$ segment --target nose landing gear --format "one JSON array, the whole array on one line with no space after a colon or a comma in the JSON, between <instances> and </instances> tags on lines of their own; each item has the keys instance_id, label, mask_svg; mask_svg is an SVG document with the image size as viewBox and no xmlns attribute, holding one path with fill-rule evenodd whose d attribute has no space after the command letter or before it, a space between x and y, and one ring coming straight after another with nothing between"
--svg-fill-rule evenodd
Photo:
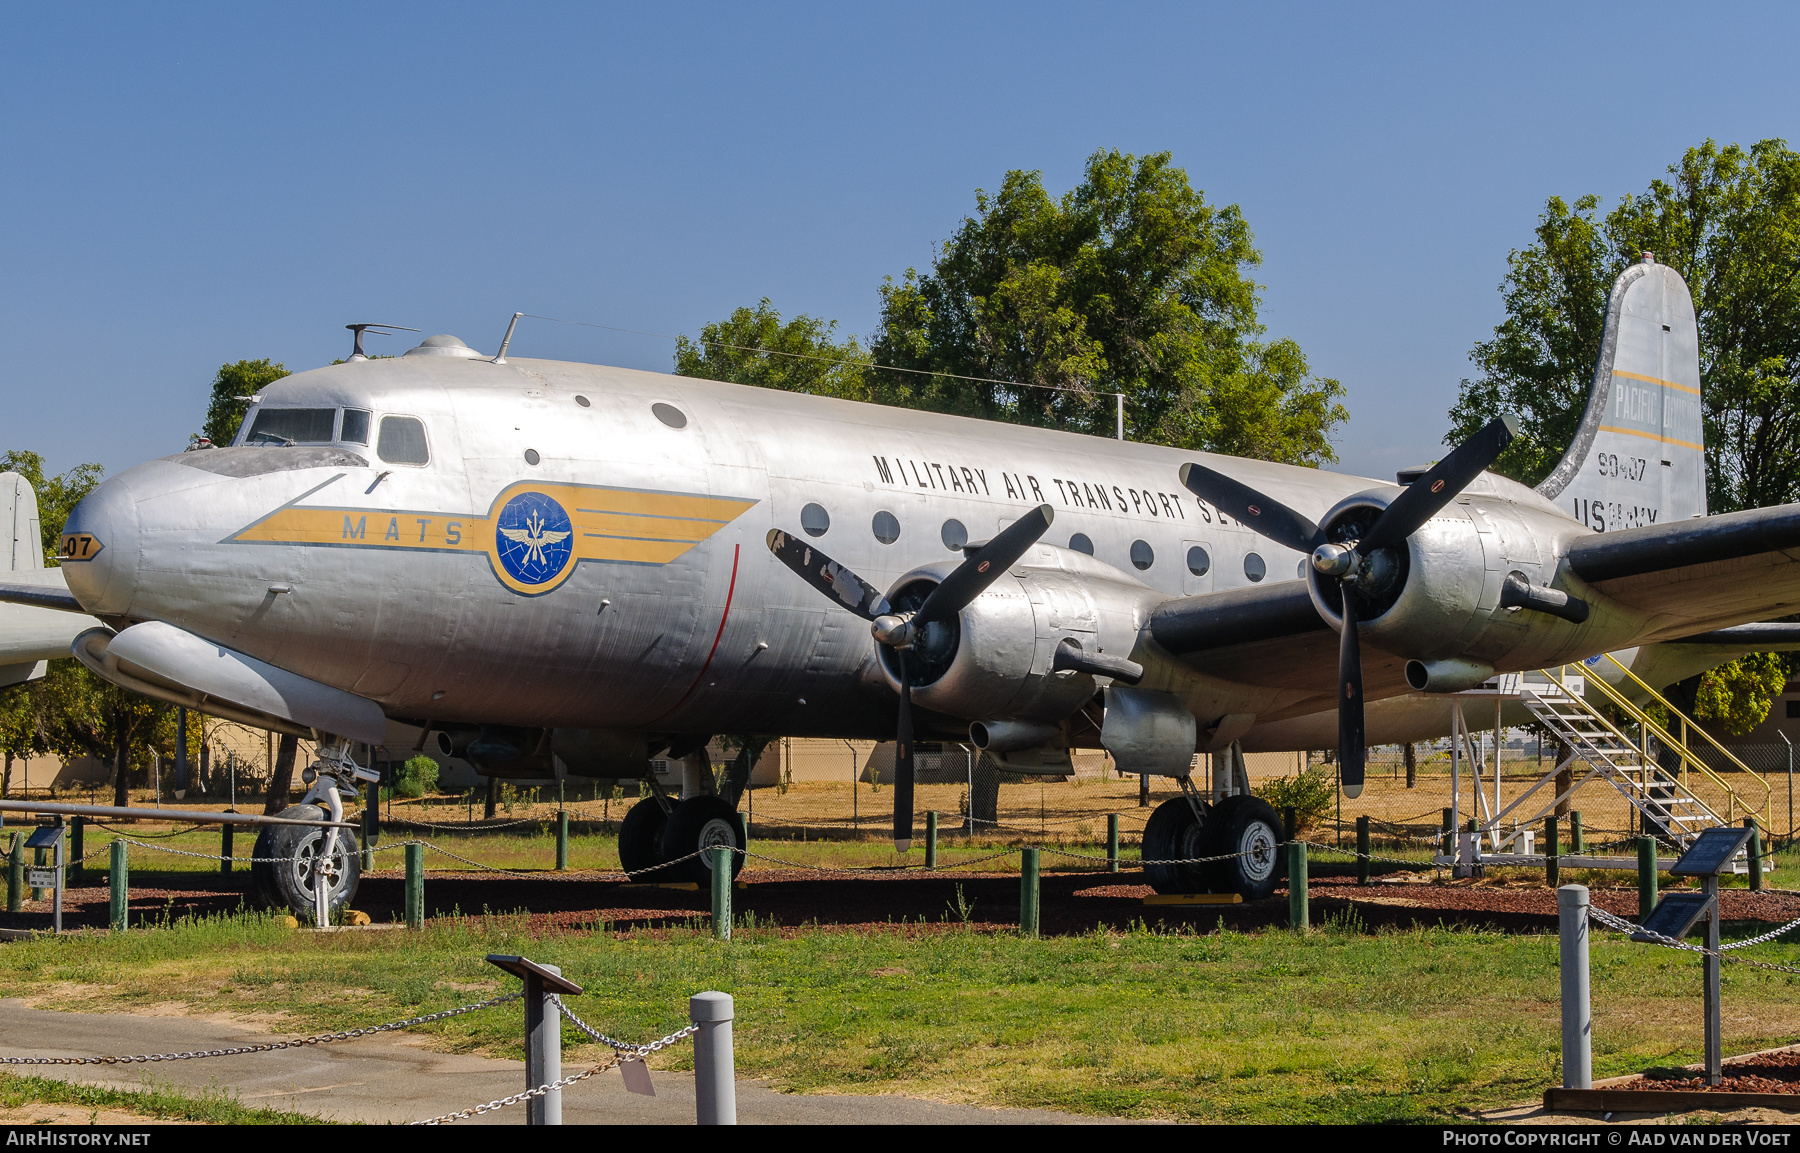
<instances>
[{"instance_id":1,"label":"nose landing gear","mask_svg":"<svg viewBox=\"0 0 1800 1153\"><path fill-rule=\"evenodd\" d=\"M257 838L251 872L253 892L263 907L288 910L297 918L325 927L337 920L353 900L360 881L360 853L353 834L347 829L301 825L266 826ZM318 758L302 777L312 786L300 802L278 814L288 820L343 821L343 801L358 799L357 782L378 782L379 774L356 765L345 746L321 746Z\"/></svg>"}]
</instances>

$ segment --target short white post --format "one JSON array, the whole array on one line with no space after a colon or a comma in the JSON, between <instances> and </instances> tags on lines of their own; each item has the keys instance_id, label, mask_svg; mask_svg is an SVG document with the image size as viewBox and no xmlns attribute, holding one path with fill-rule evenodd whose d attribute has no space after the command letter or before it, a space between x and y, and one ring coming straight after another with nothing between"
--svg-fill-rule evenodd
<instances>
[{"instance_id":1,"label":"short white post","mask_svg":"<svg viewBox=\"0 0 1800 1153\"><path fill-rule=\"evenodd\" d=\"M1585 886L1570 884L1557 889L1559 917L1563 1088L1587 1089L1592 1088L1591 1013L1589 974L1589 891Z\"/></svg>"},{"instance_id":2,"label":"short white post","mask_svg":"<svg viewBox=\"0 0 1800 1153\"><path fill-rule=\"evenodd\" d=\"M733 1001L732 995L709 990L690 997L690 1019L699 1029L694 1036L695 1050L694 1062L697 1125L736 1125L734 1065L732 1039Z\"/></svg>"}]
</instances>

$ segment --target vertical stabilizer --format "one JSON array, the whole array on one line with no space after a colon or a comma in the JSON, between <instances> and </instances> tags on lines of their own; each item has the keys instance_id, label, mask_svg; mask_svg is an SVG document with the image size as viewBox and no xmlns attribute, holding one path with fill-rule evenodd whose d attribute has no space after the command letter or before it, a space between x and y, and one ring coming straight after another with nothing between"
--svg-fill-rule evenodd
<instances>
[{"instance_id":1,"label":"vertical stabilizer","mask_svg":"<svg viewBox=\"0 0 1800 1153\"><path fill-rule=\"evenodd\" d=\"M1678 273L1646 256L1619 275L1610 296L1599 358L1586 408L1572 445L1538 491L1593 530L1609 531L1706 515L1706 474L1696 320L1689 289Z\"/></svg>"},{"instance_id":2,"label":"vertical stabilizer","mask_svg":"<svg viewBox=\"0 0 1800 1153\"><path fill-rule=\"evenodd\" d=\"M11 529L7 553L0 565L0 571L40 570L44 568L43 548L39 522L39 510L34 490L24 477L14 472L0 472L0 517Z\"/></svg>"}]
</instances>

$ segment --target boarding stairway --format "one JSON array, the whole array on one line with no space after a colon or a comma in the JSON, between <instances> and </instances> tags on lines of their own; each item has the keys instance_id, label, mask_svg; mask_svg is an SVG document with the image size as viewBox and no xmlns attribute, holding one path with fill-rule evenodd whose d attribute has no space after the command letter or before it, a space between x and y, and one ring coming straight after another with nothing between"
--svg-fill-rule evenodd
<instances>
[{"instance_id":1,"label":"boarding stairway","mask_svg":"<svg viewBox=\"0 0 1800 1153\"><path fill-rule=\"evenodd\" d=\"M1515 838L1501 833L1501 823L1565 770L1571 770L1566 789L1549 788L1550 799L1529 817L1514 818L1513 831L1530 826L1596 777L1612 785L1641 816L1643 828L1679 851L1687 848L1702 830L1756 815L1766 829L1772 797L1770 785L1610 654L1603 656L1623 675L1618 685L1582 666L1564 666L1521 676L1515 689L1520 704L1570 751L1566 759L1487 823L1496 849ZM1723 773L1693 751L1702 741L1717 754ZM1650 712L1659 707L1668 724ZM1635 687L1630 696L1619 685Z\"/></svg>"}]
</instances>

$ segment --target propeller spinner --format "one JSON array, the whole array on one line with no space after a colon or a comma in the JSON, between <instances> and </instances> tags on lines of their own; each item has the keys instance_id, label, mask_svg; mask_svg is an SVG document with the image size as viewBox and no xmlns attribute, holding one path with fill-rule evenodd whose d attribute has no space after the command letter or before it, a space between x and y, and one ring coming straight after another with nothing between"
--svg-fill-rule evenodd
<instances>
[{"instance_id":1,"label":"propeller spinner","mask_svg":"<svg viewBox=\"0 0 1800 1153\"><path fill-rule=\"evenodd\" d=\"M1359 603L1389 584L1403 562L1394 552L1492 463L1520 432L1517 419L1508 414L1490 422L1404 489L1357 537L1334 541L1311 519L1238 481L1199 464L1182 465L1180 480L1190 491L1277 544L1311 555L1311 566L1319 576L1337 580L1342 608L1338 671L1339 771L1346 794L1358 796L1364 783L1365 734L1359 628Z\"/></svg>"},{"instance_id":2,"label":"propeller spinner","mask_svg":"<svg viewBox=\"0 0 1800 1153\"><path fill-rule=\"evenodd\" d=\"M907 852L911 845L915 773L909 650L928 646L944 632L929 627L950 620L1001 576L1047 531L1053 519L1053 509L1045 503L1025 514L951 572L914 611L894 611L888 599L849 569L802 540L779 529L770 530L766 541L772 553L807 583L871 623L872 636L884 647L896 650L900 692L896 728L893 837L897 852Z\"/></svg>"}]
</instances>

